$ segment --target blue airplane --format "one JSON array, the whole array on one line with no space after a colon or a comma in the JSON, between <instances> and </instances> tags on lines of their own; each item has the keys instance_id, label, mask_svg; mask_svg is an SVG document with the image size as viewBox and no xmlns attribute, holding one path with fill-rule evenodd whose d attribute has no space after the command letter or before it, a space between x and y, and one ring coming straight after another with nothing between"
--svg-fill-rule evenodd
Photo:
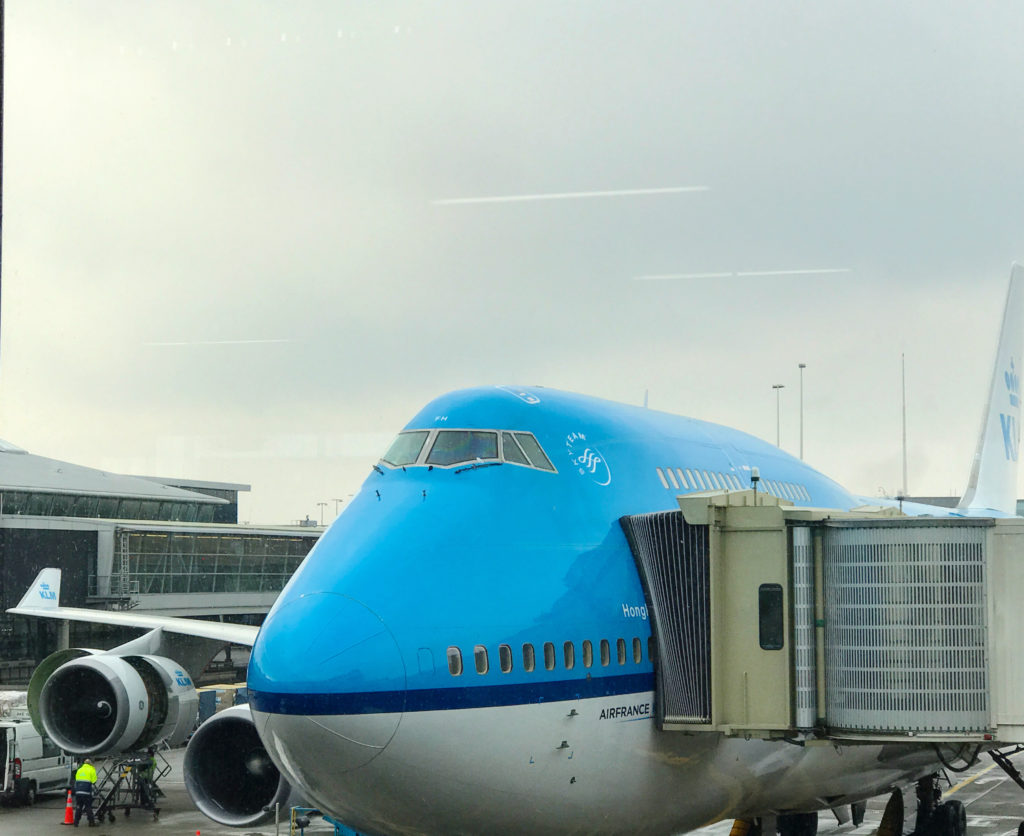
<instances>
[{"instance_id":1,"label":"blue airplane","mask_svg":"<svg viewBox=\"0 0 1024 836\"><path fill-rule=\"evenodd\" d=\"M621 519L633 515L678 509L681 495L753 489L801 506L847 510L870 503L782 450L743 432L697 420L540 387L487 386L452 392L433 401L412 418L289 582L260 629L125 612L115 613L59 606L59 570L45 569L13 613L151 627L141 639L110 651L61 650L41 665L29 689L36 720L62 748L84 755L135 749L162 737L178 741L190 730L195 717L190 675L226 640L253 646L248 676L250 705L224 711L197 729L185 756L185 781L198 808L221 824L252 827L276 804L300 797L361 834L680 834L727 817L750 821L777 814L783 833L813 834L816 811L855 803L935 772L953 753L930 744L802 746L782 741L667 732L659 728L655 703L658 658L647 599ZM988 406L967 494L956 510L901 503L906 513L998 516L1015 513L1020 413L1018 372L1024 331L1024 267L1014 266ZM954 821L939 836L961 836Z\"/></svg>"}]
</instances>

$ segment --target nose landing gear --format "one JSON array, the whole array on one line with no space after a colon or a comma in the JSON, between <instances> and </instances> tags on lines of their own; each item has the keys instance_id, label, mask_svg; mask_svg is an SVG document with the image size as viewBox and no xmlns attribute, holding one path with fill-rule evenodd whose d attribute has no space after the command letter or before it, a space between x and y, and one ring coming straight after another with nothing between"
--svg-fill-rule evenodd
<instances>
[{"instance_id":1,"label":"nose landing gear","mask_svg":"<svg viewBox=\"0 0 1024 836\"><path fill-rule=\"evenodd\" d=\"M917 801L917 818L913 836L966 836L966 811L963 804L957 800L941 802L941 793L937 786L936 773L919 780L916 787Z\"/></svg>"}]
</instances>

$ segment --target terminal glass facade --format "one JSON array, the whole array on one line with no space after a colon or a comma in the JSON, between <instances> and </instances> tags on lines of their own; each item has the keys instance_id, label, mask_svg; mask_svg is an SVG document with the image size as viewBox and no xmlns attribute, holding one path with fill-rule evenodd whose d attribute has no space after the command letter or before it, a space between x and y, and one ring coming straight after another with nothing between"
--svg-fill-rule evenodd
<instances>
[{"instance_id":1,"label":"terminal glass facade","mask_svg":"<svg viewBox=\"0 0 1024 836\"><path fill-rule=\"evenodd\" d=\"M319 535L266 534L138 531L121 529L115 549L121 552L115 559L115 566L122 566L124 577L112 577L112 585L136 594L263 592L280 592L316 541Z\"/></svg>"},{"instance_id":2,"label":"terminal glass facade","mask_svg":"<svg viewBox=\"0 0 1024 836\"><path fill-rule=\"evenodd\" d=\"M82 494L17 491L1 491L0 496L0 514L9 515L50 516L181 522L214 522L218 505L206 502L173 501L114 496L105 496Z\"/></svg>"}]
</instances>

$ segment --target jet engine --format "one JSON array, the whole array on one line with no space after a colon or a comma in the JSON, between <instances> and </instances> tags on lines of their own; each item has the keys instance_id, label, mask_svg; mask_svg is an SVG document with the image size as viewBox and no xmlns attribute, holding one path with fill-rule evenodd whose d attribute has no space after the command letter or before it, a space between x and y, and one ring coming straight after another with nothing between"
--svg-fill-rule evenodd
<instances>
[{"instance_id":1,"label":"jet engine","mask_svg":"<svg viewBox=\"0 0 1024 836\"><path fill-rule=\"evenodd\" d=\"M186 751L183 770L187 789L196 807L210 819L227 826L253 826L272 818L275 803L284 811L297 802L291 787L271 760L258 734L248 705L238 705L220 712L202 724L191 738Z\"/></svg>"},{"instance_id":2,"label":"jet engine","mask_svg":"<svg viewBox=\"0 0 1024 836\"><path fill-rule=\"evenodd\" d=\"M52 740L62 749L76 755L110 754L140 749L164 739L174 745L182 743L194 727L198 711L198 697L190 677L180 665L168 658L154 655L119 655L91 650L74 649L56 652L46 659L34 673L29 689L30 710Z\"/></svg>"}]
</instances>

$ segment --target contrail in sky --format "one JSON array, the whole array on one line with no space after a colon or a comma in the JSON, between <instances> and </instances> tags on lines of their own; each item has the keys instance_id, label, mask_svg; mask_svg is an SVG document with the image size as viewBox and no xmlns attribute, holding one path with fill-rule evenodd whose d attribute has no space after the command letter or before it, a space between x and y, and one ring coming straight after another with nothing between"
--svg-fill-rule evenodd
<instances>
[{"instance_id":1,"label":"contrail in sky","mask_svg":"<svg viewBox=\"0 0 1024 836\"><path fill-rule=\"evenodd\" d=\"M660 188L557 193L545 193L537 194L458 198L453 198L433 200L431 205L450 205L521 202L533 201L579 199L607 197L612 197L710 191L708 186L681 186Z\"/></svg>"},{"instance_id":2,"label":"contrail in sky","mask_svg":"<svg viewBox=\"0 0 1024 836\"><path fill-rule=\"evenodd\" d=\"M639 281L669 280L676 279L694 279L773 276L800 275L814 275L847 273L852 272L852 268L822 268L818 269L771 270L753 271L717 272L702 273L656 274L634 276L632 280Z\"/></svg>"},{"instance_id":3,"label":"contrail in sky","mask_svg":"<svg viewBox=\"0 0 1024 836\"><path fill-rule=\"evenodd\" d=\"M288 343L294 341L290 339L255 339L253 340L208 340L173 342L152 342L142 343L146 346L171 347L213 345L240 345L261 344Z\"/></svg>"}]
</instances>

